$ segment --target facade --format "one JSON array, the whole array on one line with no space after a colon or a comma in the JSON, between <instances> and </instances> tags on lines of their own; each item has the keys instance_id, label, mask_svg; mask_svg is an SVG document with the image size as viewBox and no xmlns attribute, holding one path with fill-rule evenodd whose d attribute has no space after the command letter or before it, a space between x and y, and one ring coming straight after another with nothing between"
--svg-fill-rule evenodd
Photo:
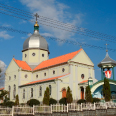
<instances>
[{"instance_id":1,"label":"facade","mask_svg":"<svg viewBox=\"0 0 116 116\"><path fill-rule=\"evenodd\" d=\"M5 76L5 90L9 90L9 97L11 101L15 101L15 97L18 93L19 97L19 102L21 103L25 103L30 99L32 98L37 99L41 102L42 102L44 94L46 87L49 87L50 91L50 97L51 97L57 100L61 99L61 98L66 96L66 90L68 86L69 86L72 91L73 99L75 100L80 99L84 99L85 95L85 88L88 84L88 77L90 82L90 79L92 79L93 83L97 82L94 75L94 65L88 56L82 48L80 50L67 54L60 56L55 58L49 59L49 48L46 40L39 33L39 26L36 21L35 25L34 26L34 33L30 37L26 39L23 45L22 56L22 61L20 60L16 60L14 57L11 61L6 71Z\"/></svg>"}]
</instances>

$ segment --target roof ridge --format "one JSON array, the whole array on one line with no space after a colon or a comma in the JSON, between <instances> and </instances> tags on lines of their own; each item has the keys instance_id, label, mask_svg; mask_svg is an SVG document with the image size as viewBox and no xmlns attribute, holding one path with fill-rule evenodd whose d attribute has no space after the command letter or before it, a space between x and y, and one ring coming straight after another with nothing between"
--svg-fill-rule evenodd
<instances>
[{"instance_id":1,"label":"roof ridge","mask_svg":"<svg viewBox=\"0 0 116 116\"><path fill-rule=\"evenodd\" d=\"M63 77L64 76L71 74L69 73L62 75L49 78L38 80L32 81L25 84L19 86L23 86L32 84L36 83L41 82L52 80Z\"/></svg>"},{"instance_id":2,"label":"roof ridge","mask_svg":"<svg viewBox=\"0 0 116 116\"><path fill-rule=\"evenodd\" d=\"M54 59L57 59L57 58L63 58L64 57L65 58L66 55L71 55L72 54L72 57L70 57L72 59L78 53L82 50L82 48L76 51L66 54L57 57L49 59L42 62L33 69L33 72L34 70L38 70L39 68L37 69L37 67L41 66L42 63L45 65L46 62L48 63L53 60L55 63L53 64L51 63L51 65L49 64L45 66L42 66L42 68L40 68L41 70L42 68L49 67L49 66L57 65L58 64L64 63L71 59L68 58L66 60L61 62L61 61L59 61L60 59L58 59L58 62L56 63L56 61L54 61ZM74 54L74 53L76 53ZM64 59L63 60L64 60Z\"/></svg>"}]
</instances>

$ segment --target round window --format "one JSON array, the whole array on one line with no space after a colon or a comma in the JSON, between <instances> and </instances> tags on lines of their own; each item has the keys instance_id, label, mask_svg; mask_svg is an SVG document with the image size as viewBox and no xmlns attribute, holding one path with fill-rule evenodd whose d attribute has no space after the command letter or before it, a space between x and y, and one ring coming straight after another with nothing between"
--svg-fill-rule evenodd
<instances>
[{"instance_id":1,"label":"round window","mask_svg":"<svg viewBox=\"0 0 116 116\"><path fill-rule=\"evenodd\" d=\"M42 54L42 57L44 57L44 54Z\"/></svg>"},{"instance_id":2,"label":"round window","mask_svg":"<svg viewBox=\"0 0 116 116\"><path fill-rule=\"evenodd\" d=\"M35 56L35 53L32 53L32 56Z\"/></svg>"},{"instance_id":3,"label":"round window","mask_svg":"<svg viewBox=\"0 0 116 116\"><path fill-rule=\"evenodd\" d=\"M81 78L84 79L84 74L81 74Z\"/></svg>"}]
</instances>

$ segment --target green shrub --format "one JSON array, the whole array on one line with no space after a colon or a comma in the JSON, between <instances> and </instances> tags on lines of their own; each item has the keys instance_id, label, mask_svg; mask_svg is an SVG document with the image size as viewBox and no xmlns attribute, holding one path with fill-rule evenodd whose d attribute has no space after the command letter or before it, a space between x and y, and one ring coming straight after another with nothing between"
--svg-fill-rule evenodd
<instances>
[{"instance_id":1,"label":"green shrub","mask_svg":"<svg viewBox=\"0 0 116 116\"><path fill-rule=\"evenodd\" d=\"M39 100L35 99L31 99L27 101L27 104L32 107L34 106L32 105L39 105L40 104Z\"/></svg>"},{"instance_id":2,"label":"green shrub","mask_svg":"<svg viewBox=\"0 0 116 116\"><path fill-rule=\"evenodd\" d=\"M68 105L67 104L65 96L63 99L62 97L59 101L60 104Z\"/></svg>"},{"instance_id":3,"label":"green shrub","mask_svg":"<svg viewBox=\"0 0 116 116\"><path fill-rule=\"evenodd\" d=\"M57 101L55 99L51 98L50 97L49 104L49 105L53 104L57 104Z\"/></svg>"},{"instance_id":4,"label":"green shrub","mask_svg":"<svg viewBox=\"0 0 116 116\"><path fill-rule=\"evenodd\" d=\"M100 99L96 98L93 98L93 103L96 102L100 102Z\"/></svg>"},{"instance_id":5,"label":"green shrub","mask_svg":"<svg viewBox=\"0 0 116 116\"><path fill-rule=\"evenodd\" d=\"M11 101L7 101L4 105L7 107L11 107L15 105L15 103Z\"/></svg>"},{"instance_id":6,"label":"green shrub","mask_svg":"<svg viewBox=\"0 0 116 116\"><path fill-rule=\"evenodd\" d=\"M82 99L79 99L77 102L77 104L86 103L86 100Z\"/></svg>"}]
</instances>

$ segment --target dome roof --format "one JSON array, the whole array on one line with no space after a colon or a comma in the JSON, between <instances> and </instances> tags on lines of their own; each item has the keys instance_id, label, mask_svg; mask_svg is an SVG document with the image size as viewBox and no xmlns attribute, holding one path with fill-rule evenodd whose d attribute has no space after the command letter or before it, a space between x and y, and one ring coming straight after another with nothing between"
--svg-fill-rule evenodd
<instances>
[{"instance_id":1,"label":"dome roof","mask_svg":"<svg viewBox=\"0 0 116 116\"><path fill-rule=\"evenodd\" d=\"M23 51L27 50L28 49L34 49L32 48L36 49L34 48L41 49L45 50L49 52L48 44L44 37L43 37L39 34L38 30L35 30L33 34L28 38L24 41L23 47Z\"/></svg>"},{"instance_id":2,"label":"dome roof","mask_svg":"<svg viewBox=\"0 0 116 116\"><path fill-rule=\"evenodd\" d=\"M106 56L98 65L98 67L107 66L107 67L116 66L116 61L110 58L108 54L108 53L107 51Z\"/></svg>"}]
</instances>

